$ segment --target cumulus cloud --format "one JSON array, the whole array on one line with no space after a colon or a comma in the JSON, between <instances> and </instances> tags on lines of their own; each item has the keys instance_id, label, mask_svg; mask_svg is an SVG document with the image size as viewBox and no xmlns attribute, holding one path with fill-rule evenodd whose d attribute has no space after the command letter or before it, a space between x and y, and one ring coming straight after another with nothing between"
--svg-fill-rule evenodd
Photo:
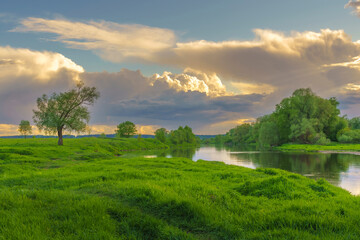
<instances>
[{"instance_id":1,"label":"cumulus cloud","mask_svg":"<svg viewBox=\"0 0 360 240\"><path fill-rule=\"evenodd\" d=\"M320 90L324 85L335 87L349 83L348 79L327 79L327 72L331 70L329 67L353 62L355 58L360 56L360 42L353 42L350 36L342 30L336 30L324 29L319 32L293 32L287 34L266 29L254 29L255 39L248 41L232 41L212 42L204 40L189 42L176 42L176 34L171 30L139 25L127 25L103 21L74 22L69 20L59 19L27 18L22 21L20 26L12 31L20 31L46 32L58 34L54 40L66 43L68 47L92 50L105 59L114 62L129 60L143 61L158 64L169 65L184 69L193 69L189 75L186 71L179 75L171 74L166 72L161 75L154 75L152 79L163 81L173 88L194 91L205 92L209 95L216 96L223 95L228 93L216 78L222 78L222 84L240 83L244 85L234 85L235 88L242 87L247 88L247 93L260 93L253 87L254 92L250 92L251 86L246 84L252 84L252 86L268 86L272 89L284 92L284 89L294 89L300 87L312 87L316 90ZM350 1L348 6L358 6L358 2ZM196 71L200 72L201 76L197 75Z\"/></svg>"},{"instance_id":2,"label":"cumulus cloud","mask_svg":"<svg viewBox=\"0 0 360 240\"><path fill-rule=\"evenodd\" d=\"M54 20L39 18L27 18L21 21L22 26L16 28L12 31L25 32L47 32L57 34L57 37L53 40L62 42L73 48L92 50L103 58L110 61L120 62L126 59L149 59L155 53L172 47L175 42L175 33L171 30L135 24L120 24L112 22L102 21L74 22L63 19L52 19Z\"/></svg>"},{"instance_id":3,"label":"cumulus cloud","mask_svg":"<svg viewBox=\"0 0 360 240\"><path fill-rule=\"evenodd\" d=\"M0 47L0 110L0 119L1 123L16 123L24 119L30 120L32 115L31 110L36 102L36 98L45 93L50 93L63 90L73 86L75 82L79 80L79 75L84 71L83 68L64 56L58 53L33 51L28 49L15 48L9 47Z\"/></svg>"},{"instance_id":4,"label":"cumulus cloud","mask_svg":"<svg viewBox=\"0 0 360 240\"><path fill-rule=\"evenodd\" d=\"M360 43L352 42L351 38L341 30L337 31L333 31L328 29L323 30L319 33L311 32L305 32L301 33L295 32L288 36L278 32L277 31L255 29L256 38L252 41L238 41L216 42L201 41L184 43L178 43L172 54L167 56L163 56L166 62L181 66L188 66L206 72L214 72L226 79L228 78L238 82L253 83L263 83L277 86L292 85L300 79L318 78L321 74L323 70L321 65L345 62L349 61L354 57L360 55Z\"/></svg>"},{"instance_id":5,"label":"cumulus cloud","mask_svg":"<svg viewBox=\"0 0 360 240\"><path fill-rule=\"evenodd\" d=\"M343 100L342 107L344 113L358 105L354 97L355 92L346 90L351 84L360 86L360 41L354 41L342 30L323 29L318 32L292 32L288 34L265 29L254 29L255 39L248 41L232 41L212 42L204 40L189 42L176 42L174 31L139 25L124 25L108 22L76 22L60 19L51 20L36 18L26 18L15 31L49 32L57 34L56 41L64 42L70 47L92 50L107 60L115 62L130 60L143 61L154 64L168 65L185 70L181 73L166 72L148 77L142 75L140 71L123 70L117 73L84 73L80 76L90 85L97 86L103 94L94 110L94 120L96 124L104 124L104 119L109 125L131 118L142 124L146 124L172 127L181 124L188 124L200 129L202 120L206 119L207 126L218 126L217 123L233 123L240 119L250 119L272 111L275 104L298 88L310 87L322 97L335 96ZM4 66L20 65L11 58L3 57L0 64ZM351 1L347 4L351 7L358 6L358 2Z\"/></svg>"},{"instance_id":6,"label":"cumulus cloud","mask_svg":"<svg viewBox=\"0 0 360 240\"><path fill-rule=\"evenodd\" d=\"M158 79L154 76L150 77L143 76L140 71L131 71L127 69L123 69L117 73L110 73L106 72L98 73L85 73L81 76L88 85L96 86L103 95L92 110L94 116L92 122L96 124L116 124L123 121L130 120L142 126L146 125L159 126L165 127L169 129L173 129L186 124L192 126L195 131L199 131L206 125L221 121L232 120L242 118L249 118L254 107L261 102L264 96L260 94L244 95L236 95L226 94L214 96L205 91L201 91L197 88L190 90L186 87L181 88L182 84L173 86L163 79ZM214 128L212 129L207 129L208 133L221 133L227 129ZM181 74L164 73L163 75L173 76L171 80L181 78ZM193 77L188 69L185 75L188 77ZM197 72L197 81L204 76Z\"/></svg>"},{"instance_id":7,"label":"cumulus cloud","mask_svg":"<svg viewBox=\"0 0 360 240\"><path fill-rule=\"evenodd\" d=\"M196 91L207 94L206 95L215 97L220 96L232 95L232 93L226 91L226 87L223 84L221 80L215 73L209 74L204 73L199 71L188 68L186 68L183 73L179 74L174 74L170 72L165 72L161 75L155 73L150 79L152 84L160 81L167 84L171 88L180 91Z\"/></svg>"},{"instance_id":8,"label":"cumulus cloud","mask_svg":"<svg viewBox=\"0 0 360 240\"><path fill-rule=\"evenodd\" d=\"M10 79L15 76L25 76L36 80L45 81L50 81L58 72L62 70L66 70L72 73L73 78L78 78L79 73L85 72L83 68L61 54L52 52L44 52L34 51L27 49L7 47L0 47L0 78L4 81L6 79Z\"/></svg>"},{"instance_id":9,"label":"cumulus cloud","mask_svg":"<svg viewBox=\"0 0 360 240\"><path fill-rule=\"evenodd\" d=\"M192 126L196 132L210 124L250 117L255 105L259 105L264 96L260 94L236 95L227 91L220 78L215 74L208 74L187 68L183 73L175 74L168 72L148 77L143 75L140 71L132 71L124 68L118 73L100 72L91 73L84 72L83 68L59 53L34 51L27 49L19 49L8 47L0 47L0 81L1 85L0 94L0 111L1 135L12 135L17 134L17 124L23 119L31 121L32 111L35 107L37 97L55 92L62 92L74 86L80 78L87 85L96 87L101 93L101 97L91 109L91 125L92 133L113 133L116 125L123 121L129 120L136 123L139 131L143 134L153 133L156 128L161 127L173 129L186 124ZM208 133L219 133L227 130L216 127L207 130Z\"/></svg>"}]
</instances>

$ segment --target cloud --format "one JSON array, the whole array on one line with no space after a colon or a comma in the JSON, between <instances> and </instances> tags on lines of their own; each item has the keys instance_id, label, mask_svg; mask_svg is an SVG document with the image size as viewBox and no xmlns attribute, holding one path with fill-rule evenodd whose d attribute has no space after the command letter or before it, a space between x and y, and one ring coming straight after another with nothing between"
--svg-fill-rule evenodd
<instances>
[{"instance_id":1,"label":"cloud","mask_svg":"<svg viewBox=\"0 0 360 240\"><path fill-rule=\"evenodd\" d=\"M73 86L75 82L79 80L79 75L84 71L83 68L64 56L58 53L33 51L28 49L5 47L0 47L0 110L0 123L17 123L24 119L30 120L32 115L31 110L34 106L37 98L46 93L50 93L63 90Z\"/></svg>"},{"instance_id":2,"label":"cloud","mask_svg":"<svg viewBox=\"0 0 360 240\"><path fill-rule=\"evenodd\" d=\"M173 47L176 38L173 30L152 27L135 24L120 24L112 22L103 21L73 22L68 20L62 19L27 18L21 21L22 26L16 28L12 31L23 32L47 32L59 35L53 40L58 41L66 44L70 47L79 49L92 50L103 58L110 61L118 62L131 59L142 59L147 60L155 53Z\"/></svg>"},{"instance_id":3,"label":"cloud","mask_svg":"<svg viewBox=\"0 0 360 240\"><path fill-rule=\"evenodd\" d=\"M165 72L161 75L155 73L150 79L153 84L160 82L167 84L169 88L175 89L175 90L188 92L189 91L196 91L207 94L206 95L215 97L220 96L232 95L233 93L227 92L226 88L222 83L221 79L214 73L208 74L195 70L188 68L186 68L183 73L179 74L174 74L170 72Z\"/></svg>"},{"instance_id":4,"label":"cloud","mask_svg":"<svg viewBox=\"0 0 360 240\"><path fill-rule=\"evenodd\" d=\"M27 77L45 82L51 81L58 72L62 70L65 70L72 74L72 78L77 78L80 73L84 72L83 68L64 56L58 53L43 51L45 52L34 51L27 49L7 47L0 47L0 76L2 83L4 82L7 77L10 81L14 76L21 77Z\"/></svg>"},{"instance_id":5,"label":"cloud","mask_svg":"<svg viewBox=\"0 0 360 240\"><path fill-rule=\"evenodd\" d=\"M293 32L289 37L281 33L268 30L255 29L256 38L252 41L238 41L216 42L200 41L184 43L177 43L177 47L173 49L173 53L158 59L159 63L163 58L165 62L180 66L187 66L205 72L214 72L226 79L232 79L232 81L251 83L262 83L277 86L292 84L299 78L307 78L321 74L323 70L321 66L325 64L332 64L350 61L354 57L360 55L360 44L356 42L352 42L350 36L346 35L343 30L333 31L328 29L322 30L318 33L312 32Z\"/></svg>"},{"instance_id":6,"label":"cloud","mask_svg":"<svg viewBox=\"0 0 360 240\"><path fill-rule=\"evenodd\" d=\"M355 109L360 106L354 99L354 92L345 91L349 84L360 85L360 41L354 41L342 30L323 29L318 32L313 31L284 33L265 29L254 29L255 39L247 41L240 40L213 42L204 40L189 42L176 42L175 33L170 30L138 25L124 25L103 21L93 22L75 22L59 19L52 20L36 18L26 18L15 31L48 32L58 34L54 40L66 43L69 47L91 50L105 59L116 62L133 60L185 69L182 73L165 72L148 77L141 74L141 72L124 69L117 73L82 73L81 76L87 84L98 87L103 96L93 110L94 114L93 123L114 125L126 120L132 120L141 125L154 125L173 128L179 125L189 124L196 130L209 128L227 123L234 123L239 119L251 119L271 112L281 99L290 95L295 89L309 87L322 97L337 97L344 102L340 105L344 113L349 113L349 109ZM3 57L0 62L3 66L20 65L11 58ZM77 72L68 67L65 72ZM355 6L359 1L352 2L348 5Z\"/></svg>"},{"instance_id":7,"label":"cloud","mask_svg":"<svg viewBox=\"0 0 360 240\"><path fill-rule=\"evenodd\" d=\"M349 0L349 1L345 6L345 8L353 8L353 12L358 16L360 16L360 1L358 0L352 1L354 0Z\"/></svg>"},{"instance_id":8,"label":"cloud","mask_svg":"<svg viewBox=\"0 0 360 240\"><path fill-rule=\"evenodd\" d=\"M319 32L292 32L288 34L267 29L254 29L255 39L248 41L235 40L231 41L213 42L204 40L189 42L176 42L175 32L171 30L140 25L120 24L112 22L100 21L78 22L60 19L27 18L21 21L21 25L12 31L47 32L57 34L56 40L64 43L71 48L79 48L93 51L105 59L112 62L131 61L140 61L155 64L167 65L183 69L190 69L191 75L186 72L179 75L164 73L160 75L154 75L151 79L156 79L168 84L171 88L204 92L212 96L218 96L230 93L215 79L221 77L223 85L231 85L231 82L241 84L233 85L235 89L239 87L247 88L247 93L260 93L256 89L244 84L252 84L252 86L267 86L283 93L288 92L300 87L311 87L316 91L322 89L324 85L334 87L350 83L347 79L330 79L326 77L329 67L352 62L353 58L360 57L360 42L353 42L350 36L342 30L336 30L324 29ZM358 2L350 1L348 6L358 6ZM195 73L196 71L204 75L200 76Z\"/></svg>"},{"instance_id":9,"label":"cloud","mask_svg":"<svg viewBox=\"0 0 360 240\"><path fill-rule=\"evenodd\" d=\"M140 71L131 71L127 69L123 69L117 73L110 73L106 72L98 73L86 73L82 74L82 78L87 84L98 88L102 96L92 110L93 114L92 124L110 124L114 125L127 120L132 121L142 126L147 125L163 127L170 129L176 128L180 125L190 125L197 131L207 125L220 121L232 120L242 118L249 118L254 107L259 105L264 96L260 94L242 95L223 94L214 96L198 89L189 90L187 87L183 88L181 84L173 86L162 78L158 80L155 76L149 77L143 76ZM191 71L188 69L184 75L189 78L193 77L197 81L207 75L196 72L197 77L191 75ZM167 72L162 76L172 76L171 81L184 77L182 74L174 74ZM208 133L218 133L219 129L207 129ZM208 84L213 83L208 79Z\"/></svg>"},{"instance_id":10,"label":"cloud","mask_svg":"<svg viewBox=\"0 0 360 240\"><path fill-rule=\"evenodd\" d=\"M183 73L175 74L168 72L148 77L143 75L140 71L132 71L124 68L118 73L100 72L91 73L84 72L83 68L61 54L50 52L43 52L7 47L0 47L0 81L1 85L0 94L0 119L2 135L17 134L17 124L22 120L32 120L32 109L36 109L36 99L43 94L50 94L54 92L63 92L73 87L80 78L87 86L95 86L101 93L101 97L94 106L90 108L92 118L91 123L93 133L113 133L116 125L124 121L129 120L135 122L141 134L149 134L159 127L165 127L169 129L174 129L181 125L187 125L192 126L196 132L210 124L250 117L254 107L259 105L261 101L265 96L260 94L236 95L227 91L220 78L215 74L207 74L196 70L186 69ZM208 133L219 133L219 128L208 129Z\"/></svg>"}]
</instances>

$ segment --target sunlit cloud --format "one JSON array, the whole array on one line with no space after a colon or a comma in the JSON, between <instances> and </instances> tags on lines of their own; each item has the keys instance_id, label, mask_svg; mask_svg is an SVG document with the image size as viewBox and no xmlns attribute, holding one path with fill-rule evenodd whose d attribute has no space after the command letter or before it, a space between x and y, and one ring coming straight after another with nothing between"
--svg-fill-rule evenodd
<instances>
[{"instance_id":1,"label":"sunlit cloud","mask_svg":"<svg viewBox=\"0 0 360 240\"><path fill-rule=\"evenodd\" d=\"M92 50L103 58L110 61L116 62L120 62L130 58L143 59L149 59L155 53L172 47L175 43L175 33L171 30L135 24L120 24L112 22L102 21L75 22L63 19L52 19L54 20L39 18L27 18L21 21L22 26L16 28L12 31L23 32L47 32L56 34L58 36L53 40L67 44L68 47L88 50Z\"/></svg>"},{"instance_id":2,"label":"sunlit cloud","mask_svg":"<svg viewBox=\"0 0 360 240\"><path fill-rule=\"evenodd\" d=\"M77 80L80 73L84 72L83 68L61 54L57 53L44 51L45 52L33 51L28 49L7 47L0 47L0 81L4 81L7 79L11 80L14 77L26 76L38 80L48 82L46 81L51 81L58 72L62 70L65 70L72 74L74 79Z\"/></svg>"},{"instance_id":3,"label":"sunlit cloud","mask_svg":"<svg viewBox=\"0 0 360 240\"><path fill-rule=\"evenodd\" d=\"M272 86L268 84L256 84L237 82L231 82L231 85L235 87L241 94L246 94L244 95L251 94L262 94L267 95L272 93L275 91L275 87Z\"/></svg>"},{"instance_id":4,"label":"sunlit cloud","mask_svg":"<svg viewBox=\"0 0 360 240\"><path fill-rule=\"evenodd\" d=\"M345 8L353 8L353 12L358 16L360 16L360 1L358 0L349 0L349 1L345 6Z\"/></svg>"},{"instance_id":5,"label":"sunlit cloud","mask_svg":"<svg viewBox=\"0 0 360 240\"><path fill-rule=\"evenodd\" d=\"M310 87L322 97L334 96L344 100L341 105L344 112L359 105L356 101L358 95L346 88L360 85L360 70L359 66L360 42L353 41L343 30L324 29L317 32L310 31L285 33L266 29L254 29L254 40L244 41L238 40L214 42L204 40L188 42L176 42L175 31L139 25L125 25L101 21L77 22L61 19L52 20L37 18L26 18L15 31L47 32L56 34L55 41L66 43L69 48L79 48L92 51L109 61L116 62L133 60L173 67L185 70L179 73L165 72L145 77L141 72L124 69L117 73L89 73L67 67L66 72L77 73L89 85L98 87L102 95L94 109L92 124L114 126L120 122L130 120L141 126L161 126L173 128L184 123L192 126L196 132L202 129L220 129L220 125L224 126L237 125L237 119L246 119L255 118L273 111L274 107L281 99L290 95L295 89ZM4 66L21 64L11 58L3 57L0 64Z\"/></svg>"},{"instance_id":6,"label":"sunlit cloud","mask_svg":"<svg viewBox=\"0 0 360 240\"><path fill-rule=\"evenodd\" d=\"M226 133L229 129L234 128L234 127L243 124L248 123L250 124L255 122L257 120L254 118L246 118L242 119L237 119L222 121L210 124L205 126L206 127L201 128L198 130L198 134L222 134Z\"/></svg>"},{"instance_id":7,"label":"sunlit cloud","mask_svg":"<svg viewBox=\"0 0 360 240\"><path fill-rule=\"evenodd\" d=\"M163 82L167 84L171 88L175 89L179 91L197 91L205 94L209 96L216 97L220 96L233 95L233 93L227 92L226 89L221 80L215 73L208 74L188 68L183 71L183 73L179 74L174 74L170 72L165 72L161 75L155 74L151 77L152 85L156 82Z\"/></svg>"}]
</instances>

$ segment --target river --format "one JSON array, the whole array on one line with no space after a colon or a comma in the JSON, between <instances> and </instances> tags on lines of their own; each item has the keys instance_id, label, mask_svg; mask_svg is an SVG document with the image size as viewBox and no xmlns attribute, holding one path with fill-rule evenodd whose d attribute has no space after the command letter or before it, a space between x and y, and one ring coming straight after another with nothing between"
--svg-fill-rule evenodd
<instances>
[{"instance_id":1,"label":"river","mask_svg":"<svg viewBox=\"0 0 360 240\"><path fill-rule=\"evenodd\" d=\"M360 156L356 155L335 153L310 153L288 152L259 151L252 147L245 146L241 147L209 146L203 146L199 148L179 149L173 149L165 151L156 151L125 154L124 157L138 156L151 157L186 157L196 161L200 159L210 161L220 161L228 164L241 166L255 169L259 167L264 168L277 168L300 174L307 177L314 179L324 178L333 185L341 187L356 195L360 195Z\"/></svg>"}]
</instances>

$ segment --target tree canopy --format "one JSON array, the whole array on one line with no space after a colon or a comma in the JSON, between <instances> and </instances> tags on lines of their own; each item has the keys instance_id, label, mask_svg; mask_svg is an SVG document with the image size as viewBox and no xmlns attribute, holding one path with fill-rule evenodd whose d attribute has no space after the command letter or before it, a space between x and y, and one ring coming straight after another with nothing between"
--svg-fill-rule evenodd
<instances>
[{"instance_id":1,"label":"tree canopy","mask_svg":"<svg viewBox=\"0 0 360 240\"><path fill-rule=\"evenodd\" d=\"M263 116L257 119L255 123L250 124L246 123L229 130L230 131L223 136L220 135L213 141L218 142L237 144L244 143L257 143L261 146L273 146L289 142L326 144L332 141L337 141L341 134L345 136L341 137L343 141L350 141L351 138L357 139L357 133L343 130L348 128L348 121L345 117L339 116L340 112L338 108L338 101L334 98L325 99L318 96L309 88L304 89L302 88L294 91L291 96L283 99L280 103L276 105L275 111L271 114ZM360 128L360 120L354 117L349 123L354 129Z\"/></svg>"},{"instance_id":2,"label":"tree canopy","mask_svg":"<svg viewBox=\"0 0 360 240\"><path fill-rule=\"evenodd\" d=\"M20 134L26 138L26 136L32 134L32 128L29 121L25 120L22 120L20 124L19 125L18 132L19 130Z\"/></svg>"},{"instance_id":3,"label":"tree canopy","mask_svg":"<svg viewBox=\"0 0 360 240\"><path fill-rule=\"evenodd\" d=\"M165 128L159 128L161 129L157 129L155 132L155 139L159 140L160 142L165 143L167 138L168 132Z\"/></svg>"},{"instance_id":4,"label":"tree canopy","mask_svg":"<svg viewBox=\"0 0 360 240\"><path fill-rule=\"evenodd\" d=\"M95 100L99 98L100 94L95 87L87 87L81 82L77 84L76 88L63 93L53 93L49 98L46 94L37 99L37 110L33 110L34 114L33 118L37 127L41 130L43 130L47 133L58 133L58 145L63 145L63 131L65 130L69 131L84 132L86 129L87 124L90 118L90 114L88 110L88 106L93 105Z\"/></svg>"},{"instance_id":5,"label":"tree canopy","mask_svg":"<svg viewBox=\"0 0 360 240\"><path fill-rule=\"evenodd\" d=\"M126 122L121 123L117 126L117 130L115 131L117 136L120 137L125 138L129 138L135 135L137 132L135 124L129 121L124 121Z\"/></svg>"}]
</instances>

